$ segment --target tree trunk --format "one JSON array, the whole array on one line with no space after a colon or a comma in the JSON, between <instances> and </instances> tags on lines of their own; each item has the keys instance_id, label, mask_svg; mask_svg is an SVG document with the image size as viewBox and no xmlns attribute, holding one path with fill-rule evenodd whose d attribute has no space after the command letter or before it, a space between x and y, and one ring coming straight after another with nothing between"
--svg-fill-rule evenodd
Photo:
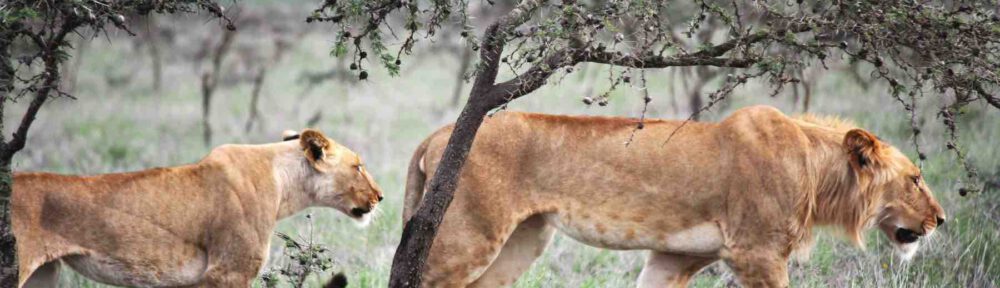
<instances>
[{"instance_id":1,"label":"tree trunk","mask_svg":"<svg viewBox=\"0 0 1000 288\"><path fill-rule=\"evenodd\" d=\"M18 265L16 255L16 239L13 233L11 223L11 201L13 178L12 172L10 168L10 161L5 161L0 158L0 287L16 287L18 279Z\"/></svg>"},{"instance_id":2,"label":"tree trunk","mask_svg":"<svg viewBox=\"0 0 1000 288\"><path fill-rule=\"evenodd\" d=\"M421 207L405 225L397 251L393 261L392 274L388 287L418 287L437 228L443 219L444 213L453 198L461 170L472 146L474 138L490 108L484 92L471 95L456 122L455 126L435 174L429 186L429 190ZM403 259L414 259L409 264ZM395 275L400 274L401 278Z\"/></svg>"},{"instance_id":3,"label":"tree trunk","mask_svg":"<svg viewBox=\"0 0 1000 288\"><path fill-rule=\"evenodd\" d=\"M429 187L429 193L425 195L423 203L409 221L405 223L400 243L394 256L390 278L389 287L419 287L426 262L439 226L454 195L462 168L472 147L475 136L481 124L489 111L539 88L553 72L553 68L562 67L564 57L548 59L544 62L545 69L540 69L536 66L519 76L507 82L496 84L500 60L506 40L506 33L511 33L514 28L528 20L529 11L540 5L543 0L522 1L505 16L488 27L484 33L479 57L481 65L471 89L470 96L458 118L442 157Z\"/></svg>"}]
</instances>

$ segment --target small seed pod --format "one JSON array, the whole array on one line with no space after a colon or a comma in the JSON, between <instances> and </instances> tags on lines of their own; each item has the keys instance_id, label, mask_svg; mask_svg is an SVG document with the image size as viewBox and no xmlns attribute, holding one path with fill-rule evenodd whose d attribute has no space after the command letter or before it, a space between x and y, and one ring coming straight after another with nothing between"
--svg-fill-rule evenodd
<instances>
[{"instance_id":1,"label":"small seed pod","mask_svg":"<svg viewBox=\"0 0 1000 288\"><path fill-rule=\"evenodd\" d=\"M368 74L367 71L361 71L359 75L359 79L362 80L366 80L368 78Z\"/></svg>"},{"instance_id":2,"label":"small seed pod","mask_svg":"<svg viewBox=\"0 0 1000 288\"><path fill-rule=\"evenodd\" d=\"M121 26L119 25L124 25L125 19L126 18L122 15L120 14L116 14L108 17L114 22L114 24Z\"/></svg>"},{"instance_id":3,"label":"small seed pod","mask_svg":"<svg viewBox=\"0 0 1000 288\"><path fill-rule=\"evenodd\" d=\"M358 69L358 65L355 63L351 63L349 67L350 70L356 70Z\"/></svg>"}]
</instances>

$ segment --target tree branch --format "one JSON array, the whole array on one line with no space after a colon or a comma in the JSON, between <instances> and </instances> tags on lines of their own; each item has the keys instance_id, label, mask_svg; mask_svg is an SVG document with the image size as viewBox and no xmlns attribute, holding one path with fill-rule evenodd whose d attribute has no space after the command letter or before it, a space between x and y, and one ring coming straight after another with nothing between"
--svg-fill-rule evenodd
<instances>
[{"instance_id":1,"label":"tree branch","mask_svg":"<svg viewBox=\"0 0 1000 288\"><path fill-rule=\"evenodd\" d=\"M619 53L602 51L598 52L587 52L583 50L571 49L565 49L552 55L540 63L532 67L526 72L512 79L494 86L489 92L490 105L498 106L531 92L545 84L545 80L560 68L583 62L597 63L636 68L661 68L683 66L708 66L742 68L747 68L759 61L759 59L751 58L731 58L701 57L694 55L709 55L701 52L673 57L667 57L652 55L643 57L624 55ZM715 47L709 48L715 51L719 51L723 49ZM730 50L736 46L729 46ZM720 45L730 45L725 43Z\"/></svg>"},{"instance_id":2,"label":"tree branch","mask_svg":"<svg viewBox=\"0 0 1000 288\"><path fill-rule=\"evenodd\" d=\"M21 121L16 131L9 142L3 144L0 154L3 160L9 161L15 153L24 148L28 131L41 107L50 95L51 91L57 88L59 77L59 60L56 54L59 46L64 44L66 36L77 28L81 22L73 21L67 21L60 28L59 32L45 42L38 42L41 38L33 39L42 51L46 51L43 55L43 59L45 67L45 75L41 86L36 92L25 113L22 117Z\"/></svg>"},{"instance_id":3,"label":"tree branch","mask_svg":"<svg viewBox=\"0 0 1000 288\"><path fill-rule=\"evenodd\" d=\"M480 60L481 64L468 101L459 116L433 178L427 188L429 192L413 217L405 224L400 243L394 256L391 273L389 287L420 287L427 258L440 224L453 198L461 170L472 146L473 140L487 112L495 107L488 94L493 88L498 73L500 56L511 32L517 27L529 19L530 12L541 4L542 0L525 0L519 4L505 16L487 28L481 45Z\"/></svg>"},{"instance_id":4,"label":"tree branch","mask_svg":"<svg viewBox=\"0 0 1000 288\"><path fill-rule=\"evenodd\" d=\"M527 0L520 3L515 7L506 15L488 27L484 33L484 39L482 43L480 55L481 69L478 73L472 88L471 94L474 98L477 95L486 95L489 90L492 90L499 70L499 62L505 45L509 36L517 27L530 19L530 12L535 9L541 4L542 0Z\"/></svg>"}]
</instances>

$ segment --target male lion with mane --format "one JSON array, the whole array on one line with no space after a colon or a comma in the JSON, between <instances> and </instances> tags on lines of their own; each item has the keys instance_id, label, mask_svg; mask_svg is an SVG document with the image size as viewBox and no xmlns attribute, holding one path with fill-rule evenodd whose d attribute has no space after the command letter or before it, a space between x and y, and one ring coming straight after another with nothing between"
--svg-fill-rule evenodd
<instances>
[{"instance_id":1,"label":"male lion with mane","mask_svg":"<svg viewBox=\"0 0 1000 288\"><path fill-rule=\"evenodd\" d=\"M364 224L383 197L380 189L365 169L358 155L315 130L306 129L300 134L288 131L283 142L258 145L222 145L195 164L135 172L85 176L74 176L43 173L18 173L14 175L13 202L13 228L17 241L20 280L19 287L55 287L62 262L85 276L99 282L121 286L160 287L190 286L201 287L248 287L266 262L272 231L276 221L311 206L332 206Z\"/></svg>"},{"instance_id":2,"label":"male lion with mane","mask_svg":"<svg viewBox=\"0 0 1000 288\"><path fill-rule=\"evenodd\" d=\"M423 280L426 287L494 287L511 285L543 251L557 229L583 243L603 248L650 250L649 258L639 277L639 287L683 287L702 268L721 259L730 267L744 287L788 287L787 262L792 252L810 247L814 225L840 227L854 244L862 246L862 231L870 227L879 227L905 258L913 255L920 237L931 234L946 219L943 211L924 182L918 168L899 151L868 132L843 121L805 116L791 119L774 108L759 106L739 110L718 123L647 120L628 146L622 144L637 125L636 119L562 116L511 112L500 112L483 122L461 173L456 192L432 246ZM420 145L410 163L403 218L407 222L419 206L450 137L451 125L436 132Z\"/></svg>"}]
</instances>

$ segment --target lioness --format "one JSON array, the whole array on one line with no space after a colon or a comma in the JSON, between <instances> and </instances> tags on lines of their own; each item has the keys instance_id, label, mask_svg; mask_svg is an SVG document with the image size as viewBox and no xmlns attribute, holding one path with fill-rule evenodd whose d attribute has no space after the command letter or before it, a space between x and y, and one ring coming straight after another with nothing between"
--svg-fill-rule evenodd
<instances>
[{"instance_id":1,"label":"lioness","mask_svg":"<svg viewBox=\"0 0 1000 288\"><path fill-rule=\"evenodd\" d=\"M455 195L433 244L423 278L426 287L494 287L511 285L545 249L556 229L583 243L603 248L650 250L649 258L638 280L640 287L683 287L701 268L721 259L734 271L742 285L754 287L787 287L787 260L794 250L808 248L813 226L826 225L842 228L855 244L862 245L861 231L872 226L879 227L905 256L912 256L920 237L932 233L946 217L922 179L920 172L903 154L870 133L834 119L790 118L770 106L740 109L719 123L689 123L681 127L682 121L648 120L628 146L623 144L638 124L636 119L562 116L509 112L500 112L483 122L460 177ZM406 222L420 204L453 129L449 126L437 131L419 146L410 163L403 218Z\"/></svg>"},{"instance_id":2,"label":"lioness","mask_svg":"<svg viewBox=\"0 0 1000 288\"><path fill-rule=\"evenodd\" d=\"M17 242L20 278L19 286L36 287L55 287L60 263L65 263L81 274L96 281L121 286L157 287L191 286L206 287L248 287L265 262L275 222L310 206L329 206L337 209L364 223L383 197L380 189L365 169L358 155L315 130L306 129L299 135L286 135L285 140L299 140L259 145L222 145L195 164L136 172L85 176L72 176L43 173L15 173L13 193L13 227Z\"/></svg>"}]
</instances>

